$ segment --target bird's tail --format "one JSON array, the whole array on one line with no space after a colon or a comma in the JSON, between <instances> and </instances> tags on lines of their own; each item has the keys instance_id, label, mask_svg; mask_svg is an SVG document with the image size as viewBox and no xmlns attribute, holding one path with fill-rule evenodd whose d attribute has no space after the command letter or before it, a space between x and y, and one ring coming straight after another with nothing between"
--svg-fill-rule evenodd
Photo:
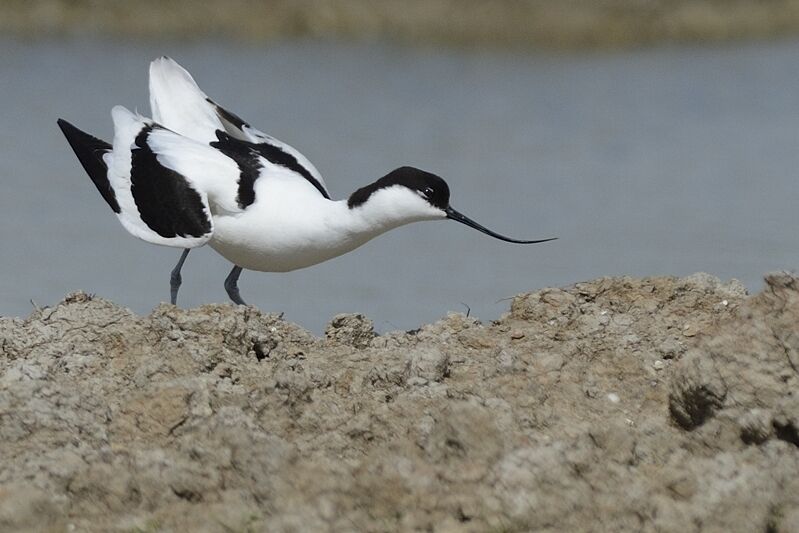
<instances>
[{"instance_id":1,"label":"bird's tail","mask_svg":"<svg viewBox=\"0 0 799 533\"><path fill-rule=\"evenodd\" d=\"M108 179L108 166L105 159L105 155L111 152L112 148L110 144L83 131L63 119L58 119L57 123L80 162L101 195L115 213L120 214L120 207L117 201L115 193Z\"/></svg>"}]
</instances>

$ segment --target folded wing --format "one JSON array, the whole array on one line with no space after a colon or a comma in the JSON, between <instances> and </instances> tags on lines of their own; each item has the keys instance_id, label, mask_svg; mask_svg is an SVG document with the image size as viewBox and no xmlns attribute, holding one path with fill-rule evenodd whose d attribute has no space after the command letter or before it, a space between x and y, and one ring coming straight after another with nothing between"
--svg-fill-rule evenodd
<instances>
[{"instance_id":1,"label":"folded wing","mask_svg":"<svg viewBox=\"0 0 799 533\"><path fill-rule=\"evenodd\" d=\"M133 113L119 105L111 110L116 134L112 145L83 132L65 121L59 119L59 125L79 159L100 193L115 213L125 229L136 237L151 243L190 249L204 244L214 235L213 215L242 212L237 200L239 169L235 161L208 145L182 136L163 127L152 120Z\"/></svg>"},{"instance_id":2,"label":"folded wing","mask_svg":"<svg viewBox=\"0 0 799 533\"><path fill-rule=\"evenodd\" d=\"M288 168L296 173L299 178L308 180L324 198L330 198L324 180L311 162L291 146L254 128L238 116L213 101L201 90L189 72L171 58L162 57L151 62L149 83L151 108L154 120L173 131L204 143L213 143L222 150L233 141L242 141L253 151L264 157L269 162Z\"/></svg>"}]
</instances>

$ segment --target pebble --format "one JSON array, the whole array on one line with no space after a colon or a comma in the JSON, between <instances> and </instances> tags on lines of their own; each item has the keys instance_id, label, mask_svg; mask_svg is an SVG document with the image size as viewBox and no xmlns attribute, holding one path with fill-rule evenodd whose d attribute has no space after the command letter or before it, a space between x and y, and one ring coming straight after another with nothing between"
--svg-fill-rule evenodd
<instances>
[{"instance_id":1,"label":"pebble","mask_svg":"<svg viewBox=\"0 0 799 533\"><path fill-rule=\"evenodd\" d=\"M608 393L607 398L610 402L615 404L620 402L620 398L617 394L613 393Z\"/></svg>"},{"instance_id":2,"label":"pebble","mask_svg":"<svg viewBox=\"0 0 799 533\"><path fill-rule=\"evenodd\" d=\"M662 370L665 366L664 362L661 360L656 360L655 362L654 360L653 366L655 370Z\"/></svg>"},{"instance_id":3,"label":"pebble","mask_svg":"<svg viewBox=\"0 0 799 533\"><path fill-rule=\"evenodd\" d=\"M662 342L658 348L658 350L663 359L673 359L681 353L682 349L680 342L675 339L668 339Z\"/></svg>"},{"instance_id":4,"label":"pebble","mask_svg":"<svg viewBox=\"0 0 799 533\"><path fill-rule=\"evenodd\" d=\"M698 331L697 327L691 324L686 324L683 328L683 333L682 331L683 336L688 337L692 337L696 335L697 335Z\"/></svg>"}]
</instances>

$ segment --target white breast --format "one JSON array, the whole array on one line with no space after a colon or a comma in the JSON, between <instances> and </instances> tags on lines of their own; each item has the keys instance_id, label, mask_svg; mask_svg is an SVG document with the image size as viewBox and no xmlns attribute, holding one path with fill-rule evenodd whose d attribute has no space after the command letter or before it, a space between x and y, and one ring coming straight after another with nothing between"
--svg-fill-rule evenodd
<instances>
[{"instance_id":1,"label":"white breast","mask_svg":"<svg viewBox=\"0 0 799 533\"><path fill-rule=\"evenodd\" d=\"M267 178L256 183L256 201L240 214L215 217L215 232L209 244L219 253L233 263L246 269L268 272L284 272L307 267L346 253L363 244L381 232L359 232L351 211L344 201L333 201L323 198L310 183L290 175L281 176L281 169L275 169Z\"/></svg>"}]
</instances>

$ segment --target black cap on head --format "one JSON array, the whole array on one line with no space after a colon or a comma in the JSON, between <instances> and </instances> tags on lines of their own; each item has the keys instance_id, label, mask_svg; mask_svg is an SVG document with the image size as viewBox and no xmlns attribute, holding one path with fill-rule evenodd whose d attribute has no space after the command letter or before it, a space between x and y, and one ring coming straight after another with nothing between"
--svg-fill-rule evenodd
<instances>
[{"instance_id":1,"label":"black cap on head","mask_svg":"<svg viewBox=\"0 0 799 533\"><path fill-rule=\"evenodd\" d=\"M397 185L406 187L417 192L432 205L445 211L449 203L449 187L443 179L436 175L413 167L405 166L394 170L373 183L355 191L348 199L348 207L353 208L366 202L372 194L381 189Z\"/></svg>"}]
</instances>

